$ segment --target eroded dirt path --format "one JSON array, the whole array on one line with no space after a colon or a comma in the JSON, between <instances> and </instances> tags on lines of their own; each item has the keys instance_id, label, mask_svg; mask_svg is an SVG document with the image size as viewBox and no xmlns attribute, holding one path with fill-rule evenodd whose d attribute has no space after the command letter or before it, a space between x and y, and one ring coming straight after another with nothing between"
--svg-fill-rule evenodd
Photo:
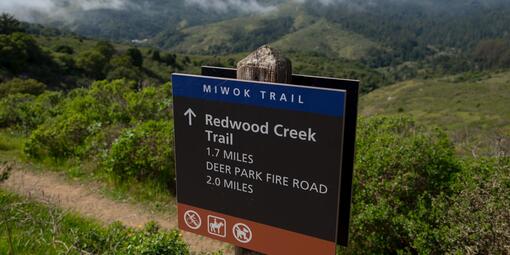
<instances>
[{"instance_id":1,"label":"eroded dirt path","mask_svg":"<svg viewBox=\"0 0 510 255\"><path fill-rule=\"evenodd\" d=\"M76 212L82 215L96 219L107 224L111 223L115 221L119 221L128 226L140 228L148 222L152 220L158 222L164 229L172 229L177 227L177 220L175 214L169 215L164 215L152 212L140 205L131 204L112 200L100 194L98 185L88 184L72 183L55 173L51 172L37 173L30 171L24 170L19 167L15 167L9 179L0 186L8 190L31 198L37 200L48 202L56 205L64 209ZM182 231L182 233L185 241L188 243L193 254L204 252L211 252L222 250L227 254L231 254L233 250L221 242Z\"/></svg>"}]
</instances>

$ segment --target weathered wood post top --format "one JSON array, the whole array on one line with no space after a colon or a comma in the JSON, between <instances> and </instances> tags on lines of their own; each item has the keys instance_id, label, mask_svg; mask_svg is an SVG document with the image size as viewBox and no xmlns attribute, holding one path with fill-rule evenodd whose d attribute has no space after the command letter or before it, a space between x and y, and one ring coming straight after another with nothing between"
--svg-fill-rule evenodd
<instances>
[{"instance_id":1,"label":"weathered wood post top","mask_svg":"<svg viewBox=\"0 0 510 255\"><path fill-rule=\"evenodd\" d=\"M290 83L292 75L292 66L290 60L286 58L278 51L267 45L264 45L240 61L237 65L237 79L258 81L282 83Z\"/></svg>"}]
</instances>

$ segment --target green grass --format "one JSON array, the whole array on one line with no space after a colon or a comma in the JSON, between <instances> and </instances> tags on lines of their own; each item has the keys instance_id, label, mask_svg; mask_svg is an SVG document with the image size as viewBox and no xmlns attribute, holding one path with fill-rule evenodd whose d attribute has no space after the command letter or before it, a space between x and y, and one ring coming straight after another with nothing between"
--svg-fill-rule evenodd
<instances>
[{"instance_id":1,"label":"green grass","mask_svg":"<svg viewBox=\"0 0 510 255\"><path fill-rule=\"evenodd\" d=\"M384 114L382 115L406 114L413 116L420 122L429 125L437 126L446 130L454 141L459 152L463 154L487 154L492 155L502 152L510 152L510 71L479 75L468 74L429 80L410 80L377 90L361 98L360 105L361 114L367 116Z\"/></svg>"},{"instance_id":2,"label":"green grass","mask_svg":"<svg viewBox=\"0 0 510 255\"><path fill-rule=\"evenodd\" d=\"M6 160L14 158L21 158L22 156L21 149L24 141L24 137L20 134L14 131L6 130L2 130L0 133L0 160Z\"/></svg>"},{"instance_id":3,"label":"green grass","mask_svg":"<svg viewBox=\"0 0 510 255\"><path fill-rule=\"evenodd\" d=\"M35 202L0 189L0 254L134 254L139 254L144 251L148 254L188 254L187 248L177 231L161 231L157 225L150 223L142 230L124 227L119 222L106 227L94 220L80 216L74 213L64 211L50 204Z\"/></svg>"}]
</instances>

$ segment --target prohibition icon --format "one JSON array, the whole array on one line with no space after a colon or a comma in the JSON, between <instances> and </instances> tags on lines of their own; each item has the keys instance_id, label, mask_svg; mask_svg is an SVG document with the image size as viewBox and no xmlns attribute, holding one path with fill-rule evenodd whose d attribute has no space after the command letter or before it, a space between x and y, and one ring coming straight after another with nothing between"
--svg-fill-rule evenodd
<instances>
[{"instance_id":1,"label":"prohibition icon","mask_svg":"<svg viewBox=\"0 0 510 255\"><path fill-rule=\"evenodd\" d=\"M202 222L201 221L200 215L196 212L192 210L189 210L184 213L184 220L186 225L190 228L195 230L199 228L200 228Z\"/></svg>"},{"instance_id":2,"label":"prohibition icon","mask_svg":"<svg viewBox=\"0 0 510 255\"><path fill-rule=\"evenodd\" d=\"M246 225L242 223L238 223L233 226L233 232L234 238L238 241L242 243L247 243L251 241L252 237L252 232L250 228Z\"/></svg>"}]
</instances>

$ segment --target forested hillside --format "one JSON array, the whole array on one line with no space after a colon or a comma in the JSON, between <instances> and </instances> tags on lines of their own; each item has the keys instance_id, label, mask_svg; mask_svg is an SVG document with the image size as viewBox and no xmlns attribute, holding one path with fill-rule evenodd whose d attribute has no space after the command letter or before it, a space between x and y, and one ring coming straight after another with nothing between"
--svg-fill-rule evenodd
<instances>
[{"instance_id":1,"label":"forested hillside","mask_svg":"<svg viewBox=\"0 0 510 255\"><path fill-rule=\"evenodd\" d=\"M322 58L324 63L311 74L363 79L365 92L396 82L417 77L423 78L468 72L510 67L510 44L509 31L510 3L503 0L477 1L398 1L386 0L374 2L365 0L347 1L249 1L245 3L219 0L211 1L186 0L172 1L149 0L141 1L105 1L100 4L93 2L68 4L64 1L55 0L49 5L58 15L51 15L46 11L48 7L25 7L31 9L18 15L29 20L34 20L60 30L42 29L55 35L57 31L70 31L80 35L126 43L134 39L137 46L165 50L181 54L208 55L221 55L226 60L210 62L222 62L230 66L238 59L239 53L251 51L263 44L270 44L293 58L299 59L305 55L311 58ZM320 70L331 63L336 66L347 66L353 72L330 71ZM41 29L30 25L28 31L40 33Z\"/></svg>"}]
</instances>

